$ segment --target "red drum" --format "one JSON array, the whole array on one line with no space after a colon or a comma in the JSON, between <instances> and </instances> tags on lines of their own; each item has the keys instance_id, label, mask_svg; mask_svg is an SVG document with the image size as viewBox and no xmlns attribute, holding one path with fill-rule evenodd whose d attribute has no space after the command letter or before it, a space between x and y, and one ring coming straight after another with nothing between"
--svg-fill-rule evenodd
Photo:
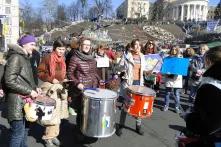
<instances>
[{"instance_id":1,"label":"red drum","mask_svg":"<svg viewBox=\"0 0 221 147\"><path fill-rule=\"evenodd\" d=\"M133 86L129 86L127 90L128 98L128 103L126 104L127 110L129 114L135 117L142 118L150 117L152 115L153 109L154 98L156 95L155 91L150 88L144 87L145 86L131 85Z\"/></svg>"}]
</instances>

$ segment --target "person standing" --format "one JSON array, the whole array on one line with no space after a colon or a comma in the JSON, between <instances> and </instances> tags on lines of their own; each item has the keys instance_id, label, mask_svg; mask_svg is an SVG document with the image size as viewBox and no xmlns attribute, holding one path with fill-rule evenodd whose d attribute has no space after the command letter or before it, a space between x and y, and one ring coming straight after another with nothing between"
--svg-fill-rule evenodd
<instances>
[{"instance_id":1,"label":"person standing","mask_svg":"<svg viewBox=\"0 0 221 147\"><path fill-rule=\"evenodd\" d=\"M147 72L148 73L147 76L145 76L144 80L145 86L152 88L156 91L157 94L159 94L160 88L160 84L162 77L161 73L160 72L156 73L154 73L156 72L152 73L152 70ZM148 40L143 49L143 53L144 55L157 54L158 52L157 53L157 48L154 42L155 41ZM160 60L159 62L161 62Z\"/></svg>"},{"instance_id":2,"label":"person standing","mask_svg":"<svg viewBox=\"0 0 221 147\"><path fill-rule=\"evenodd\" d=\"M49 54L43 58L38 68L38 76L41 80L46 82L42 84L43 92L47 93L51 86L56 86L57 83L57 87L63 87L60 83L64 82L65 81L66 73L66 66L65 62L64 55L66 49L66 45L65 42L60 39L57 40L53 42L53 51ZM47 146L54 146L52 145L60 146L61 144L57 137L59 135L61 119L69 117L68 116L67 97L63 97L59 94L57 94L57 97L53 97L56 101L56 109L55 107L54 113L56 113L55 118L52 118L53 125L46 125L45 133L43 137L42 137L45 141Z\"/></svg>"},{"instance_id":3,"label":"person standing","mask_svg":"<svg viewBox=\"0 0 221 147\"><path fill-rule=\"evenodd\" d=\"M68 79L72 81L69 86L71 90L69 91L72 98L72 106L75 110L77 113L77 119L76 117L77 126L79 129L79 133L81 133L80 130L81 121L82 117L82 107L83 93L82 91L86 88L97 88L101 79L98 75L97 71L96 62L92 54L91 42L90 39L82 37L79 41L79 48L75 50L74 51L73 56L71 57L69 65L67 69L67 75Z\"/></svg>"},{"instance_id":4,"label":"person standing","mask_svg":"<svg viewBox=\"0 0 221 147\"><path fill-rule=\"evenodd\" d=\"M40 93L40 89L38 89L35 83L31 66L30 62L30 58L32 54L32 51L36 49L35 37L31 35L23 35L18 41L19 45L15 45L9 44L8 46L9 48L7 62L5 66L5 73L4 77L5 91L7 106L7 118L9 122L10 126L9 139L9 147L27 147L27 138L29 127L29 125L24 116L24 112L23 108L25 104L23 97L29 97L34 100Z\"/></svg>"},{"instance_id":5,"label":"person standing","mask_svg":"<svg viewBox=\"0 0 221 147\"><path fill-rule=\"evenodd\" d=\"M205 68L204 59L203 60L205 52L209 50L208 46L206 44L202 44L202 46L201 44L198 51L198 55L197 53L196 55L192 57L190 68L190 80L189 80L191 84L189 98L189 109L191 109L193 105L196 94L196 92L201 81L203 73L205 72Z\"/></svg>"},{"instance_id":6,"label":"person standing","mask_svg":"<svg viewBox=\"0 0 221 147\"><path fill-rule=\"evenodd\" d=\"M39 51L35 49L36 50L33 50L31 58L31 61L30 59L32 68L34 79L37 86L38 84L38 74L37 76L38 70L37 69L40 63L41 57Z\"/></svg>"},{"instance_id":7,"label":"person standing","mask_svg":"<svg viewBox=\"0 0 221 147\"><path fill-rule=\"evenodd\" d=\"M122 101L126 101L127 97L126 91L127 91L128 86L134 85L138 85L142 86L144 83L144 78L143 80L144 73L145 61L144 56L141 52L141 50L140 43L138 39L134 39L131 43L131 48L124 54L119 63L119 71L121 71L121 79L122 79L120 88L120 92L119 96L123 98L124 100ZM125 124L127 113L123 108L121 111L119 128L117 129L116 134L119 136L123 135L122 134L122 130ZM136 132L141 135L145 134L141 126L142 124L142 119L137 117L136 120Z\"/></svg>"},{"instance_id":8,"label":"person standing","mask_svg":"<svg viewBox=\"0 0 221 147\"><path fill-rule=\"evenodd\" d=\"M188 48L184 51L183 56L183 57L189 59L190 63L189 61L188 73L187 71L187 76L182 77L184 78L184 88L183 86L184 90L184 93L187 94L187 92L189 89L189 85L190 71L190 65L192 64L190 64L194 55L195 55L195 52L193 48Z\"/></svg>"},{"instance_id":9,"label":"person standing","mask_svg":"<svg viewBox=\"0 0 221 147\"><path fill-rule=\"evenodd\" d=\"M219 137L221 125L221 119L220 115L221 109L220 105L221 105L221 68L220 70L221 64L221 46L220 46L209 49L204 55L205 71L202 77L201 82L197 91L192 113L185 114L184 118L186 122L186 126L188 131L199 136L203 139L203 142L209 141L204 139L209 138L210 138L210 142L213 135ZM214 146L214 142L212 146L207 145L206 147L209 147Z\"/></svg>"},{"instance_id":10,"label":"person standing","mask_svg":"<svg viewBox=\"0 0 221 147\"><path fill-rule=\"evenodd\" d=\"M169 109L170 97L171 96L173 96L175 100L175 109L176 113L180 113L180 89L181 89L183 85L182 84L182 75L166 74L165 77L165 84L166 90L165 103L163 109L163 111L167 111ZM169 55L169 56L165 58L177 57L181 57L178 55L180 55L179 53L179 49L178 47L174 47L170 50Z\"/></svg>"}]
</instances>

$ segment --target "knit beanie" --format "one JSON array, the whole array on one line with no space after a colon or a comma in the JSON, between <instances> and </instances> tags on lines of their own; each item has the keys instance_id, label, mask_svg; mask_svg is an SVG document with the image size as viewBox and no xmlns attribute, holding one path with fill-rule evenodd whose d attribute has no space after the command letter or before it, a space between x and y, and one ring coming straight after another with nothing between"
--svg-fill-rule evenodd
<instances>
[{"instance_id":1,"label":"knit beanie","mask_svg":"<svg viewBox=\"0 0 221 147\"><path fill-rule=\"evenodd\" d=\"M22 46L25 44L32 42L36 42L36 40L34 36L30 35L25 35L19 39L18 42L19 45Z\"/></svg>"}]
</instances>

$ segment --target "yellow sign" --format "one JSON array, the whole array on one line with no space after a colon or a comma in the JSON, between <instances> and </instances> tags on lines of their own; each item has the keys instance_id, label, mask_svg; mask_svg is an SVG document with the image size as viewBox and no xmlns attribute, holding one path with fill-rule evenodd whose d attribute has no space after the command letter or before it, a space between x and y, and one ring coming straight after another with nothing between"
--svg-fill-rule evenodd
<instances>
[{"instance_id":1,"label":"yellow sign","mask_svg":"<svg viewBox=\"0 0 221 147\"><path fill-rule=\"evenodd\" d=\"M9 31L9 26L7 24L3 24L2 34L5 36L6 35L8 35Z\"/></svg>"}]
</instances>

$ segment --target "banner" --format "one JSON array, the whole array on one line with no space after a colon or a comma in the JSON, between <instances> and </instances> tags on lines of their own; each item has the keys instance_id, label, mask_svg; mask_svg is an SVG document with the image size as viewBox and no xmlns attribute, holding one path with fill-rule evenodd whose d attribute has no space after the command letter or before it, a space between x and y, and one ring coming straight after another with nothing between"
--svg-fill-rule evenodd
<instances>
[{"instance_id":1,"label":"banner","mask_svg":"<svg viewBox=\"0 0 221 147\"><path fill-rule=\"evenodd\" d=\"M207 24L207 31L210 32L214 32L215 31L217 26L219 22L219 20L215 21L208 21Z\"/></svg>"},{"instance_id":2,"label":"banner","mask_svg":"<svg viewBox=\"0 0 221 147\"><path fill-rule=\"evenodd\" d=\"M170 74L181 75L186 76L188 71L189 61L189 59L185 58L169 57L165 57L167 58L164 58L162 67L161 72L161 73L166 74Z\"/></svg>"},{"instance_id":3,"label":"banner","mask_svg":"<svg viewBox=\"0 0 221 147\"><path fill-rule=\"evenodd\" d=\"M8 25L4 23L3 26L3 31L2 32L3 36L5 36L9 34L9 26Z\"/></svg>"},{"instance_id":4,"label":"banner","mask_svg":"<svg viewBox=\"0 0 221 147\"><path fill-rule=\"evenodd\" d=\"M152 71L157 73L160 72L162 64L162 57L158 54L150 54L148 55L144 55L146 64L145 67L144 71L145 70L147 71L154 70Z\"/></svg>"}]
</instances>

